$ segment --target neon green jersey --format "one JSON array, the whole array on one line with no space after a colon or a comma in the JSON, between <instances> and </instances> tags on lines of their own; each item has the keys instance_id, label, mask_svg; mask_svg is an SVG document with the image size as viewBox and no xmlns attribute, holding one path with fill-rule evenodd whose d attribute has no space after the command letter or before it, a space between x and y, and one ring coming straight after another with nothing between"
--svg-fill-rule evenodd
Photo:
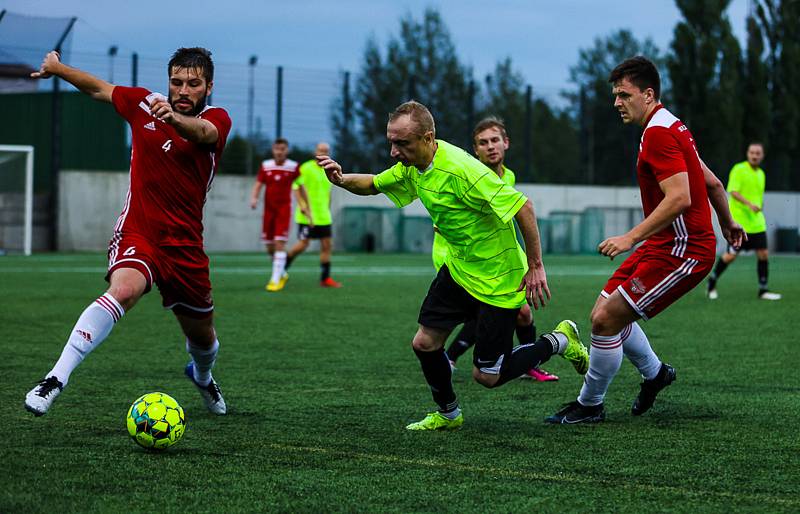
<instances>
[{"instance_id":1,"label":"neon green jersey","mask_svg":"<svg viewBox=\"0 0 800 514\"><path fill-rule=\"evenodd\" d=\"M423 172L399 163L374 177L374 186L400 208L419 197L448 246L445 261L453 279L470 294L484 303L505 308L516 308L525 303L524 292L516 291L527 269L526 257L516 238L513 219L528 198L504 182L490 169L463 150L444 141L437 140L438 148L430 167Z\"/></svg>"},{"instance_id":2,"label":"neon green jersey","mask_svg":"<svg viewBox=\"0 0 800 514\"><path fill-rule=\"evenodd\" d=\"M765 187L765 172L759 167L754 169L746 160L733 166L730 172L727 188L728 193L736 191L750 202L763 209L763 203ZM747 233L758 233L766 231L766 222L763 211L754 212L745 204L730 196L729 204L732 217L741 225Z\"/></svg>"},{"instance_id":3,"label":"neon green jersey","mask_svg":"<svg viewBox=\"0 0 800 514\"><path fill-rule=\"evenodd\" d=\"M444 263L447 253L447 244L443 237L435 229L432 250L432 256L434 267L438 271ZM501 179L507 184L513 188L515 185L515 173L511 170L504 166L503 167L504 172Z\"/></svg>"},{"instance_id":4,"label":"neon green jersey","mask_svg":"<svg viewBox=\"0 0 800 514\"><path fill-rule=\"evenodd\" d=\"M301 184L305 186L309 200L314 226L326 225L330 225L332 221L330 209L330 198L331 184L322 168L317 164L315 160L310 160L303 163L299 168L300 174L293 184L293 189L297 189ZM299 224L309 224L307 217L303 214L298 206L295 213L295 222Z\"/></svg>"}]
</instances>

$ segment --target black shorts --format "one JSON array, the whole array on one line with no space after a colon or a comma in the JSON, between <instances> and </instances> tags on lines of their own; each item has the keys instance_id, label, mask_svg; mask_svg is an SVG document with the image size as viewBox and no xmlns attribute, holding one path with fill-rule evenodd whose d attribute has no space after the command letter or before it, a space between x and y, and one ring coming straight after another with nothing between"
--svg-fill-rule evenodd
<instances>
[{"instance_id":1,"label":"black shorts","mask_svg":"<svg viewBox=\"0 0 800 514\"><path fill-rule=\"evenodd\" d=\"M311 226L304 224L298 224L298 239L303 240L328 238L332 237L332 229L331 225L319 225Z\"/></svg>"},{"instance_id":2,"label":"black shorts","mask_svg":"<svg viewBox=\"0 0 800 514\"><path fill-rule=\"evenodd\" d=\"M473 363L484 373L499 374L503 362L509 358L513 347L513 340L519 308L510 309L493 306L480 301L471 295L461 286L453 280L446 265L443 265L431 285L421 307L418 321L420 325L443 330L451 330L460 324L471 320L475 320L475 345L473 353Z\"/></svg>"},{"instance_id":3,"label":"black shorts","mask_svg":"<svg viewBox=\"0 0 800 514\"><path fill-rule=\"evenodd\" d=\"M740 251L747 250L760 250L768 248L767 236L766 232L758 232L760 233L747 234L747 241L744 241L738 250L729 245L727 251L732 254L736 254Z\"/></svg>"}]
</instances>

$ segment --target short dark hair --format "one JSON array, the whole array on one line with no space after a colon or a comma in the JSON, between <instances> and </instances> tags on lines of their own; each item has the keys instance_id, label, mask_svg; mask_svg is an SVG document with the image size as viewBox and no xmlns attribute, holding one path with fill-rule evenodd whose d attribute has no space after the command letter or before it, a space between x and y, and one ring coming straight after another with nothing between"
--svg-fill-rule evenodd
<instances>
[{"instance_id":1,"label":"short dark hair","mask_svg":"<svg viewBox=\"0 0 800 514\"><path fill-rule=\"evenodd\" d=\"M288 140L287 139L282 137L278 137L273 141L273 145L278 144L283 144L288 146L289 144Z\"/></svg>"},{"instance_id":2,"label":"short dark hair","mask_svg":"<svg viewBox=\"0 0 800 514\"><path fill-rule=\"evenodd\" d=\"M747 148L749 149L750 146L752 146L756 145L761 147L763 151L764 149L765 151L765 147L764 143L758 140L753 140L748 143Z\"/></svg>"},{"instance_id":3,"label":"short dark hair","mask_svg":"<svg viewBox=\"0 0 800 514\"><path fill-rule=\"evenodd\" d=\"M421 136L430 131L435 135L435 123L432 115L426 106L414 100L410 100L397 107L389 116L389 123L404 115L409 115L411 119L417 126L417 135Z\"/></svg>"},{"instance_id":4,"label":"short dark hair","mask_svg":"<svg viewBox=\"0 0 800 514\"><path fill-rule=\"evenodd\" d=\"M495 116L490 116L483 119L477 123L472 132L473 142L479 133L493 127L499 129L500 132L503 138L508 138L505 125L502 119Z\"/></svg>"},{"instance_id":5,"label":"short dark hair","mask_svg":"<svg viewBox=\"0 0 800 514\"><path fill-rule=\"evenodd\" d=\"M186 48L182 47L177 49L171 58L168 64L168 76L172 75L172 67L200 69L207 83L212 83L214 75L214 65L211 56L211 52L205 48L199 47Z\"/></svg>"},{"instance_id":6,"label":"short dark hair","mask_svg":"<svg viewBox=\"0 0 800 514\"><path fill-rule=\"evenodd\" d=\"M642 56L635 56L624 61L614 68L609 76L608 81L613 84L623 79L627 79L642 91L648 88L652 88L656 99L660 98L661 83L659 73L653 62Z\"/></svg>"}]
</instances>

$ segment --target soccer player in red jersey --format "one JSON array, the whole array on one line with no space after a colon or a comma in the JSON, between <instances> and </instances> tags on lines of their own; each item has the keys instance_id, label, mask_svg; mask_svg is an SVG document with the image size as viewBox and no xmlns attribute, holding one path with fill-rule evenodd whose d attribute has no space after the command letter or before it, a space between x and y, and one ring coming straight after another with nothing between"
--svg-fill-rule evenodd
<instances>
[{"instance_id":1,"label":"soccer player in red jersey","mask_svg":"<svg viewBox=\"0 0 800 514\"><path fill-rule=\"evenodd\" d=\"M609 238L599 243L598 252L612 259L643 242L622 264L607 282L591 313L592 327L590 365L578 398L547 419L551 423L581 423L602 421L605 417L603 402L608 386L619 369L625 354L643 376L639 394L632 405L632 415L641 415L652 406L658 392L675 381L675 369L657 358L637 320L654 317L700 283L714 265L716 243L709 206L709 199L717 214L723 234L730 244L738 247L745 236L741 226L734 221L729 211L726 192L722 184L700 158L693 138L687 127L660 103L660 76L654 64L639 55L623 62L610 73L609 81L613 86L614 104L625 124L634 123L643 127L637 166L637 173L645 219L625 234Z\"/></svg>"},{"instance_id":2,"label":"soccer player in red jersey","mask_svg":"<svg viewBox=\"0 0 800 514\"><path fill-rule=\"evenodd\" d=\"M216 414L226 414L225 400L211 373L219 347L214 325L208 258L203 249L202 222L203 206L232 124L226 110L205 104L212 90L214 65L209 51L202 48L178 48L168 63L169 97L142 88L116 86L61 62L58 52L47 53L35 78L60 77L96 100L110 103L131 126L132 142L129 191L109 244L108 290L82 312L54 368L26 395L25 408L38 416L44 415L66 385L73 370L109 335L115 324L155 284L159 288L165 308L172 310L186 337L186 347L191 359L184 372L199 390L209 410Z\"/></svg>"},{"instance_id":3,"label":"soccer player in red jersey","mask_svg":"<svg viewBox=\"0 0 800 514\"><path fill-rule=\"evenodd\" d=\"M264 197L264 208L261 239L265 244L268 252L272 257L272 275L265 288L268 292L276 292L282 290L288 278L285 268L287 260L286 243L288 239L291 215L292 193L292 184L300 175L298 162L288 159L289 148L287 139L277 137L272 146L272 159L263 160L251 192L250 206L252 210L257 207L261 189L266 186ZM310 226L314 226L310 213L308 196L304 186L299 185L300 209L309 218Z\"/></svg>"}]
</instances>

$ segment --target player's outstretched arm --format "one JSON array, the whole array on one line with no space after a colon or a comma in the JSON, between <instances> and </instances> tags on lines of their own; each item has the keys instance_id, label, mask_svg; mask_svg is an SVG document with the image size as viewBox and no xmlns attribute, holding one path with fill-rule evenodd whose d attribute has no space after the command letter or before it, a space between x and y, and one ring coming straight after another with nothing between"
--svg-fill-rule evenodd
<instances>
[{"instance_id":1,"label":"player's outstretched arm","mask_svg":"<svg viewBox=\"0 0 800 514\"><path fill-rule=\"evenodd\" d=\"M740 247L743 241L747 239L746 234L741 226L733 218L730 212L727 198L727 194L722 183L701 159L700 163L702 167L709 200L717 215L723 235L729 244L736 248Z\"/></svg>"},{"instance_id":2,"label":"player's outstretched arm","mask_svg":"<svg viewBox=\"0 0 800 514\"><path fill-rule=\"evenodd\" d=\"M112 93L115 86L84 71L66 65L61 62L59 53L55 51L51 51L45 56L38 72L31 73L32 78L46 79L52 76L57 76L68 82L84 93L96 100L111 103L112 99Z\"/></svg>"},{"instance_id":3,"label":"player's outstretched arm","mask_svg":"<svg viewBox=\"0 0 800 514\"><path fill-rule=\"evenodd\" d=\"M515 216L516 220L525 243L527 259L529 268L518 290L525 289L527 302L535 309L544 306L551 297L542 260L540 237L532 202L528 199Z\"/></svg>"},{"instance_id":4,"label":"player's outstretched arm","mask_svg":"<svg viewBox=\"0 0 800 514\"><path fill-rule=\"evenodd\" d=\"M343 174L341 166L327 155L316 156L317 164L324 169L330 182L355 194L362 195L375 195L380 193L374 184L374 176L369 174Z\"/></svg>"},{"instance_id":5,"label":"player's outstretched arm","mask_svg":"<svg viewBox=\"0 0 800 514\"><path fill-rule=\"evenodd\" d=\"M665 196L654 210L640 223L625 234L609 238L600 243L598 247L598 252L611 258L628 251L636 244L648 238L668 226L685 210L691 206L691 197L688 176L688 172L679 172L659 182L659 186Z\"/></svg>"},{"instance_id":6,"label":"player's outstretched arm","mask_svg":"<svg viewBox=\"0 0 800 514\"><path fill-rule=\"evenodd\" d=\"M308 195L307 190L303 184L300 184L296 190L295 190L301 212L305 215L308 220L308 225L312 227L314 226L312 215L310 207L310 200Z\"/></svg>"}]
</instances>

